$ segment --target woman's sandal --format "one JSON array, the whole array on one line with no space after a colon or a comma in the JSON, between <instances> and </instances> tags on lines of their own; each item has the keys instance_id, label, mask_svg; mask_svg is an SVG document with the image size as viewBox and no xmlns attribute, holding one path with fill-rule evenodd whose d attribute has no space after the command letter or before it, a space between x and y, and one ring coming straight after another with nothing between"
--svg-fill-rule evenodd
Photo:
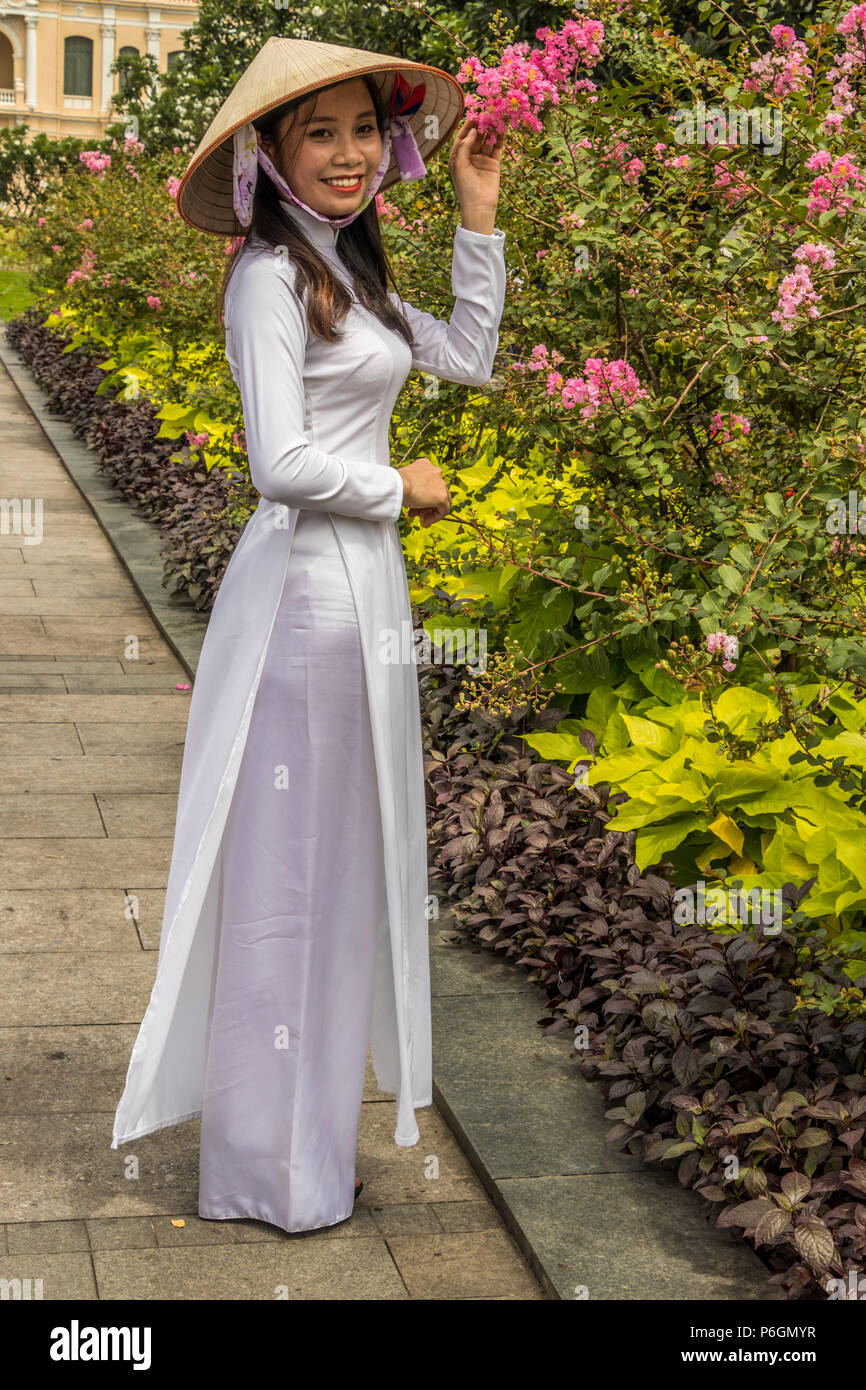
<instances>
[{"instance_id":1,"label":"woman's sandal","mask_svg":"<svg viewBox=\"0 0 866 1390\"><path fill-rule=\"evenodd\" d=\"M354 1195L355 1199L359 1196L363 1188L363 1180L357 1180L355 1187L355 1191Z\"/></svg>"}]
</instances>

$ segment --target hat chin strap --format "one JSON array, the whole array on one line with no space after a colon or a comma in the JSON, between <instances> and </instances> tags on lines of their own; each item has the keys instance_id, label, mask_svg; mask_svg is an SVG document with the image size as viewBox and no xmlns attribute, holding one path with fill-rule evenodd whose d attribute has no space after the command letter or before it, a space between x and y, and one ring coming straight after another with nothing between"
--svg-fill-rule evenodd
<instances>
[{"instance_id":1,"label":"hat chin strap","mask_svg":"<svg viewBox=\"0 0 866 1390\"><path fill-rule=\"evenodd\" d=\"M252 217L252 209L259 168L263 170L284 198L332 227L340 228L353 222L374 198L389 166L392 149L402 182L408 182L426 176L426 167L407 119L399 115L391 115L385 130L381 162L358 209L343 217L331 217L309 206L297 197L260 145L256 128L250 122L234 132L233 185L233 206L241 226L249 227Z\"/></svg>"}]
</instances>

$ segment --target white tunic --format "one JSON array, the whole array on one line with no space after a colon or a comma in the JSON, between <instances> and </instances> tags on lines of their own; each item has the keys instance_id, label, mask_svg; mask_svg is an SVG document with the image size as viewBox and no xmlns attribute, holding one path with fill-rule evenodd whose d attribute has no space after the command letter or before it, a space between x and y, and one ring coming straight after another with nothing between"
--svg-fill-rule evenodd
<instances>
[{"instance_id":1,"label":"white tunic","mask_svg":"<svg viewBox=\"0 0 866 1390\"><path fill-rule=\"evenodd\" d=\"M390 466L389 425L397 397L411 368L466 385L484 385L492 374L506 285L503 231L487 235L455 228L451 278L455 301L450 323L403 303L416 340L414 349L356 302L342 323L343 343L327 343L309 334L291 260L258 243L246 244L226 295L226 356L241 394L251 479L262 499L246 526L227 567L211 614L191 699L156 978L137 1038L116 1116L111 1148L202 1114L223 908L223 839L256 698L285 586L300 512L308 548L318 526L329 525L344 566L334 603L343 605L348 578L363 659L378 799L369 812L380 815L388 916L375 957L371 1047L378 1087L397 1097L395 1143L409 1147L419 1141L414 1109L432 1104L432 1053L428 944L426 811L417 673L410 643L412 617L398 523L402 503L402 479ZM336 252L336 230L285 201L284 206L351 290L351 277ZM320 829L327 834L327 806Z\"/></svg>"}]
</instances>

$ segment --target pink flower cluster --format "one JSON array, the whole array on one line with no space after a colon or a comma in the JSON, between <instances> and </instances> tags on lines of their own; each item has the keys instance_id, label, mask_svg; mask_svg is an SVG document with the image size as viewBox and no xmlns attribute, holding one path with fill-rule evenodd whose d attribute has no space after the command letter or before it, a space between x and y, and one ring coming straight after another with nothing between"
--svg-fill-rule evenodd
<instances>
[{"instance_id":1,"label":"pink flower cluster","mask_svg":"<svg viewBox=\"0 0 866 1390\"><path fill-rule=\"evenodd\" d=\"M866 4L857 4L849 10L836 28L836 32L845 38L845 51L827 73L827 77L833 86L832 101L835 112L828 115L825 125L835 119L838 126L846 116L852 115L859 105L860 99L853 83L858 84L866 66Z\"/></svg>"},{"instance_id":2,"label":"pink flower cluster","mask_svg":"<svg viewBox=\"0 0 866 1390\"><path fill-rule=\"evenodd\" d=\"M89 280L96 259L95 254L89 247L83 250L79 268L72 270L66 280L66 285L71 285L80 280Z\"/></svg>"},{"instance_id":3,"label":"pink flower cluster","mask_svg":"<svg viewBox=\"0 0 866 1390\"><path fill-rule=\"evenodd\" d=\"M789 25L777 24L770 31L775 47L750 64L751 77L744 80L743 90L756 92L767 91L780 98L803 89L812 77L812 70L806 61L808 49L805 43L797 39L795 32Z\"/></svg>"},{"instance_id":4,"label":"pink flower cluster","mask_svg":"<svg viewBox=\"0 0 866 1390\"><path fill-rule=\"evenodd\" d=\"M180 184L180 179L174 176L170 176L166 181L166 188L170 197L176 201L178 191Z\"/></svg>"},{"instance_id":5,"label":"pink flower cluster","mask_svg":"<svg viewBox=\"0 0 866 1390\"><path fill-rule=\"evenodd\" d=\"M144 145L138 138L132 135L127 135L124 141L124 153L144 153Z\"/></svg>"},{"instance_id":6,"label":"pink flower cluster","mask_svg":"<svg viewBox=\"0 0 866 1390\"><path fill-rule=\"evenodd\" d=\"M830 547L831 553L836 554L855 554L862 553L863 548L862 543L851 538L835 536Z\"/></svg>"},{"instance_id":7,"label":"pink flower cluster","mask_svg":"<svg viewBox=\"0 0 866 1390\"><path fill-rule=\"evenodd\" d=\"M825 170L810 185L811 198L807 206L807 216L811 218L823 212L832 210L839 215L846 215L853 205L853 196L843 191L850 182L856 188L862 188L866 183L863 174L852 157L846 154L834 157L826 150L819 150L805 161L805 168L810 172Z\"/></svg>"},{"instance_id":8,"label":"pink flower cluster","mask_svg":"<svg viewBox=\"0 0 866 1390\"><path fill-rule=\"evenodd\" d=\"M381 194L375 194L375 202L377 211L380 217L384 217L389 222L393 222L397 225L415 232L421 233L425 231L423 220L419 218L414 219L410 222L405 218L398 206L388 200Z\"/></svg>"},{"instance_id":9,"label":"pink flower cluster","mask_svg":"<svg viewBox=\"0 0 866 1390\"><path fill-rule=\"evenodd\" d=\"M236 447L246 451L245 430L240 430L242 431L233 433L232 440Z\"/></svg>"},{"instance_id":10,"label":"pink flower cluster","mask_svg":"<svg viewBox=\"0 0 866 1390\"><path fill-rule=\"evenodd\" d=\"M751 187L747 178L740 170L735 169L731 170L723 163L717 163L713 172L713 190L718 193L723 201L734 205L749 193Z\"/></svg>"},{"instance_id":11,"label":"pink flower cluster","mask_svg":"<svg viewBox=\"0 0 866 1390\"><path fill-rule=\"evenodd\" d=\"M731 437L731 431L739 425L744 436L750 433L751 425L747 418L733 413L729 414L727 427L724 423L721 412L716 411L711 420L709 434L711 439L718 434L723 434L724 442L728 442Z\"/></svg>"},{"instance_id":12,"label":"pink flower cluster","mask_svg":"<svg viewBox=\"0 0 866 1390\"><path fill-rule=\"evenodd\" d=\"M210 437L208 433L195 434L188 430L185 433L186 440L191 447L199 447L207 443Z\"/></svg>"},{"instance_id":13,"label":"pink flower cluster","mask_svg":"<svg viewBox=\"0 0 866 1390\"><path fill-rule=\"evenodd\" d=\"M602 154L599 160L601 168L611 164L621 173L624 182L630 182L636 184L645 167L642 161L636 157L630 157L627 147L622 140L615 140L610 151Z\"/></svg>"},{"instance_id":14,"label":"pink flower cluster","mask_svg":"<svg viewBox=\"0 0 866 1390\"><path fill-rule=\"evenodd\" d=\"M555 349L549 354L545 344L538 344L533 348L526 368L532 372L554 368L564 360L563 355Z\"/></svg>"},{"instance_id":15,"label":"pink flower cluster","mask_svg":"<svg viewBox=\"0 0 866 1390\"><path fill-rule=\"evenodd\" d=\"M149 295L145 298L149 308L156 311L160 310L162 306L160 298L154 295Z\"/></svg>"},{"instance_id":16,"label":"pink flower cluster","mask_svg":"<svg viewBox=\"0 0 866 1390\"><path fill-rule=\"evenodd\" d=\"M124 167L129 174L138 181L140 181L140 175L133 165L130 163L126 163Z\"/></svg>"},{"instance_id":17,"label":"pink flower cluster","mask_svg":"<svg viewBox=\"0 0 866 1390\"><path fill-rule=\"evenodd\" d=\"M580 414L583 419L590 420L604 407L615 409L622 406L629 408L648 395L630 365L621 358L607 362L599 358L588 358L584 364L584 377L572 377L564 381L560 373L553 370L548 376L547 389L549 396L560 390L560 403L564 409L574 409L577 404L583 404Z\"/></svg>"},{"instance_id":18,"label":"pink flower cluster","mask_svg":"<svg viewBox=\"0 0 866 1390\"><path fill-rule=\"evenodd\" d=\"M724 658L722 662L723 668L729 672L735 670L735 663L739 654L739 645L737 637L720 630L714 633L708 634L706 638L706 646L708 653L712 655L721 652Z\"/></svg>"},{"instance_id":19,"label":"pink flower cluster","mask_svg":"<svg viewBox=\"0 0 866 1390\"><path fill-rule=\"evenodd\" d=\"M79 161L84 163L89 172L101 175L111 165L111 156L107 154L102 154L95 150L81 151L79 157Z\"/></svg>"},{"instance_id":20,"label":"pink flower cluster","mask_svg":"<svg viewBox=\"0 0 866 1390\"><path fill-rule=\"evenodd\" d=\"M76 229L80 231L93 229L93 220L89 217L83 219L81 223L78 224Z\"/></svg>"},{"instance_id":21,"label":"pink flower cluster","mask_svg":"<svg viewBox=\"0 0 866 1390\"><path fill-rule=\"evenodd\" d=\"M542 40L544 47L531 49L526 41L505 47L499 66L485 67L474 54L462 63L455 78L461 85L474 79L478 91L466 96L466 115L476 117L479 132L503 133L508 126L515 129L522 125L536 132L543 129L539 114L546 103L558 105L562 94L570 98L580 90L595 91L595 84L588 80L574 80L578 66L593 67L600 57L604 34L603 24L593 19L578 21L569 19L558 33L543 27L536 31L536 38Z\"/></svg>"},{"instance_id":22,"label":"pink flower cluster","mask_svg":"<svg viewBox=\"0 0 866 1390\"><path fill-rule=\"evenodd\" d=\"M835 267L835 252L822 243L806 243L795 251L794 257L799 263L794 271L785 276L780 286L777 308L771 314L771 319L780 324L786 333L793 332L799 314L804 313L814 320L818 315L818 306L822 297L813 284L809 263L832 271Z\"/></svg>"}]
</instances>

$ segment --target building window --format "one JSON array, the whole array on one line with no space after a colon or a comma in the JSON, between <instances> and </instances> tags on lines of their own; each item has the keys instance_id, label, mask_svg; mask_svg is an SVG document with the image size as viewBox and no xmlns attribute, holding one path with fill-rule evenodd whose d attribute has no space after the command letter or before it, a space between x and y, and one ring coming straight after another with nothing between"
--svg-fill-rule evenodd
<instances>
[{"instance_id":1,"label":"building window","mask_svg":"<svg viewBox=\"0 0 866 1390\"><path fill-rule=\"evenodd\" d=\"M139 50L134 46L127 45L120 48L117 57L132 56L139 56ZM125 89L128 82L128 75L121 70L118 77L118 90L121 94Z\"/></svg>"},{"instance_id":2,"label":"building window","mask_svg":"<svg viewBox=\"0 0 866 1390\"><path fill-rule=\"evenodd\" d=\"M64 39L64 94L75 96L92 96L93 40L82 36L75 36Z\"/></svg>"},{"instance_id":3,"label":"building window","mask_svg":"<svg viewBox=\"0 0 866 1390\"><path fill-rule=\"evenodd\" d=\"M175 50L167 53L166 70L169 71L175 67L178 62L183 58L183 50Z\"/></svg>"}]
</instances>

